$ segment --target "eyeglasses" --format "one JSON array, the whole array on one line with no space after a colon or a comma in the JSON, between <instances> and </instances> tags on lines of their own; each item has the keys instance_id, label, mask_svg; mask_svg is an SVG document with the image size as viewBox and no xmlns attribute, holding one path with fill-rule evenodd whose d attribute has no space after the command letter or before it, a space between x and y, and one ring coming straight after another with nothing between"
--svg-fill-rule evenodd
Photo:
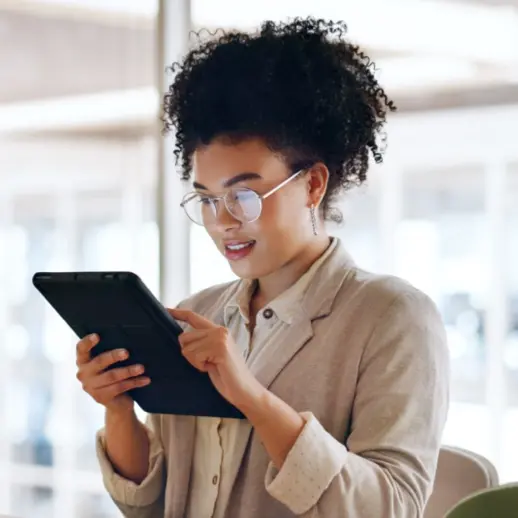
<instances>
[{"instance_id":1,"label":"eyeglasses","mask_svg":"<svg viewBox=\"0 0 518 518\"><path fill-rule=\"evenodd\" d=\"M221 199L226 209L234 218L243 223L250 223L255 221L261 216L263 200L269 197L298 176L306 170L300 170L286 179L265 194L261 195L251 189L243 187L232 188L220 196L213 196L204 194L197 192L192 192L185 195L180 205L185 211L190 220L196 224L204 226L212 223L216 220Z\"/></svg>"}]
</instances>

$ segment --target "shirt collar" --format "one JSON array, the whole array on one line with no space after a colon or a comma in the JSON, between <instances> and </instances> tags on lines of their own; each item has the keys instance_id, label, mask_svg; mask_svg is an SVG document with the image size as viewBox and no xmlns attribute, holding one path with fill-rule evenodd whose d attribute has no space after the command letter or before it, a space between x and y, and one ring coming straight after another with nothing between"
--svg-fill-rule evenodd
<instances>
[{"instance_id":1,"label":"shirt collar","mask_svg":"<svg viewBox=\"0 0 518 518\"><path fill-rule=\"evenodd\" d=\"M224 323L226 327L228 327L231 319L238 311L247 325L249 322L249 303L257 285L257 280L243 279L239 281L237 289L225 306L224 311Z\"/></svg>"}]
</instances>

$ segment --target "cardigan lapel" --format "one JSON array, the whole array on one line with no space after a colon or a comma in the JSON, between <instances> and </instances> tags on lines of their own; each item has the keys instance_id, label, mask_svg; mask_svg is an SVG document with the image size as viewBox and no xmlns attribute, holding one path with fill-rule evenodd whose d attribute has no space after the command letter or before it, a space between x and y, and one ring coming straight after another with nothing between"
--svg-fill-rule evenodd
<instances>
[{"instance_id":1,"label":"cardigan lapel","mask_svg":"<svg viewBox=\"0 0 518 518\"><path fill-rule=\"evenodd\" d=\"M295 319L292 324L281 334L275 342L268 345L267 349L260 350L257 355L251 355L249 366L251 370L260 383L268 389L273 382L299 350L301 350L313 336L313 332L312 321L305 316L302 318Z\"/></svg>"},{"instance_id":2,"label":"cardigan lapel","mask_svg":"<svg viewBox=\"0 0 518 518\"><path fill-rule=\"evenodd\" d=\"M348 254L342 249L339 242L337 248L320 267L303 296L299 310L293 321L276 340L267 347L252 353L250 357L250 368L259 381L268 388L291 360L310 340L313 336L313 321L329 315L338 292L352 271L351 267L354 263Z\"/></svg>"}]
</instances>

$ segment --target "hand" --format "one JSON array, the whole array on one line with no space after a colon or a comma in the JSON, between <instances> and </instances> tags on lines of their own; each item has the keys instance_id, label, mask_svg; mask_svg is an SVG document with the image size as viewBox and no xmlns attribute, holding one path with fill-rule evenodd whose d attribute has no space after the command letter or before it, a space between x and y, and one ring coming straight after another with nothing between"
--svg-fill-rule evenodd
<instances>
[{"instance_id":1,"label":"hand","mask_svg":"<svg viewBox=\"0 0 518 518\"><path fill-rule=\"evenodd\" d=\"M248 368L242 354L233 340L227 328L215 324L209 320L189 310L171 309L170 313L174 318L191 326L192 331L186 331L180 335L179 340L182 349L182 353L189 363L199 370L207 373L218 392L228 401L242 411L244 406L249 406L261 397L266 389L260 384Z\"/></svg>"},{"instance_id":2,"label":"hand","mask_svg":"<svg viewBox=\"0 0 518 518\"><path fill-rule=\"evenodd\" d=\"M124 393L131 389L144 386L150 382L149 378L142 376L144 370L143 366L137 365L112 369L105 371L107 367L128 358L128 352L124 350L116 350L103 353L92 359L90 352L99 341L99 336L91 335L78 342L77 347L77 378L82 384L83 389L98 403L105 406L107 410L115 412L124 412L133 410L134 406L133 398Z\"/></svg>"}]
</instances>

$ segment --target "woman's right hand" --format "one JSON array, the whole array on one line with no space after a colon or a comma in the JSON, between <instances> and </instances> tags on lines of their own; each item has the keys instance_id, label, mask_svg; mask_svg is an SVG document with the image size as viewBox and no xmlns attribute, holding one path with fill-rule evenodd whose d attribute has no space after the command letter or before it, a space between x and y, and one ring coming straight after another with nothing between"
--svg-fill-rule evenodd
<instances>
[{"instance_id":1,"label":"woman's right hand","mask_svg":"<svg viewBox=\"0 0 518 518\"><path fill-rule=\"evenodd\" d=\"M94 334L84 338L77 343L77 378L82 384L83 390L89 394L95 401L104 406L110 411L121 412L133 410L134 406L134 401L126 392L131 389L147 385L150 381L148 377L142 376L144 369L142 365L135 365L105 370L112 365L128 358L128 352L122 349L103 353L94 358L90 354L92 349L99 341L99 337Z\"/></svg>"}]
</instances>

